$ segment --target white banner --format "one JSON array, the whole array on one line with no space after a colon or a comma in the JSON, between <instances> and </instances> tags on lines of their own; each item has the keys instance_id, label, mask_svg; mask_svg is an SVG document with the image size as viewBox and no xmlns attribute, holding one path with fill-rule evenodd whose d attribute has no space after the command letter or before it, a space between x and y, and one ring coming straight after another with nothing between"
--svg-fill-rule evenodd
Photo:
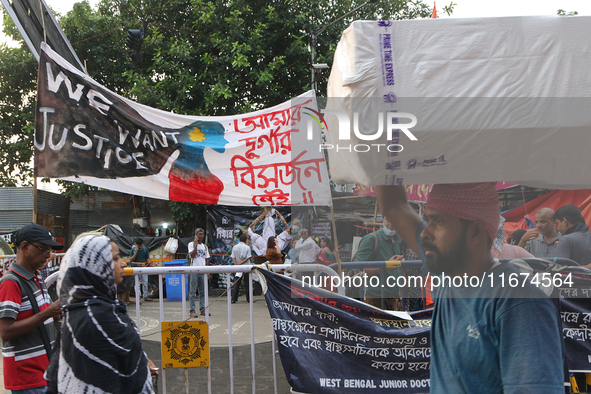
<instances>
[{"instance_id":1,"label":"white banner","mask_svg":"<svg viewBox=\"0 0 591 394\"><path fill-rule=\"evenodd\" d=\"M39 67L35 140L35 168L37 176L63 179L127 193L161 199L212 204L256 206L283 205L332 205L327 169L323 154L317 149L321 141L320 125L310 120L317 111L316 99L312 91L274 107L242 115L211 117L179 115L141 105L115 94L80 72L43 43Z\"/></svg>"}]
</instances>

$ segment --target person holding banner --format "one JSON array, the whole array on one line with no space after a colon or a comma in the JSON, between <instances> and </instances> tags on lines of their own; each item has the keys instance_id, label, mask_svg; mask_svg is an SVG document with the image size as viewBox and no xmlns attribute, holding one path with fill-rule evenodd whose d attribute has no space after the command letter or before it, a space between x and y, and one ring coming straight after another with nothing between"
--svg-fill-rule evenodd
<instances>
[{"instance_id":1,"label":"person holding banner","mask_svg":"<svg viewBox=\"0 0 591 394\"><path fill-rule=\"evenodd\" d=\"M261 215L252 222L248 229L248 234L251 240L252 246L257 256L255 258L255 264L263 264L266 260L266 256L267 244L270 237L277 237L278 243L281 250L283 250L289 244L291 239L290 230L290 226L280 212L270 207L265 207ZM276 236L275 221L273 217L275 212L283 222L286 228L280 234ZM264 222L262 234L260 235L254 232L255 227L264 217Z\"/></svg>"},{"instance_id":2,"label":"person holding banner","mask_svg":"<svg viewBox=\"0 0 591 394\"><path fill-rule=\"evenodd\" d=\"M448 283L438 288L432 320L430 390L431 394L492 393L525 393L564 394L563 344L558 312L552 302L543 292L528 281L520 281L519 286L501 285L500 277L521 274L516 265L491 258L491 248L498 228L500 209L494 183L435 185L428 199L424 213L427 223L409 206L404 186L378 186L377 195L381 210L405 242L420 255L432 275L432 283L448 278ZM458 283L457 278L469 278L469 281ZM474 278L483 280L476 284Z\"/></svg>"}]
</instances>

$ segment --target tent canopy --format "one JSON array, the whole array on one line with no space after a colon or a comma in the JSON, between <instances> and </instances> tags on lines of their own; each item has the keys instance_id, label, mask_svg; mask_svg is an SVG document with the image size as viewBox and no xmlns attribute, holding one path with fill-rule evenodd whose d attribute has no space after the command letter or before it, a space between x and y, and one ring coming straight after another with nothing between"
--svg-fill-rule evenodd
<instances>
[{"instance_id":1,"label":"tent canopy","mask_svg":"<svg viewBox=\"0 0 591 394\"><path fill-rule=\"evenodd\" d=\"M518 229L528 229L526 221L524 217L527 216L534 223L534 218L537 211L542 208L549 208L555 211L562 206L569 204L575 205L579 207L587 224L591 223L591 189L586 189L582 190L558 190L550 192L510 211L505 212L502 216L507 220L504 227L505 231L509 234Z\"/></svg>"}]
</instances>

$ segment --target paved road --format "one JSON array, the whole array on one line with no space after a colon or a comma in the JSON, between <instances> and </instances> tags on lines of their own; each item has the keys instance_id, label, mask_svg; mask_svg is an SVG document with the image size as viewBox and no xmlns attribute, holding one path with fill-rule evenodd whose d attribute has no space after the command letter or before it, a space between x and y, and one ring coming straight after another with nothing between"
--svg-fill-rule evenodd
<instances>
[{"instance_id":1,"label":"paved road","mask_svg":"<svg viewBox=\"0 0 591 394\"><path fill-rule=\"evenodd\" d=\"M232 321L228 325L228 311L227 298L223 296L217 300L214 294L209 298L211 315L209 321L213 393L229 393L229 367L228 360L229 332L232 332L234 360L234 375L235 393L251 393L251 368L250 345L251 331L249 313L249 305L242 294L238 303L231 305ZM272 336L271 322L264 297L256 295L253 308L256 355L255 360L257 393L273 393L271 340ZM140 307L140 327L145 349L149 356L161 367L159 349L161 340L159 320L159 301L155 300L151 302L144 302ZM167 370L167 393L184 393L184 370ZM199 392L206 392L207 382L204 369L196 368L189 371L189 392L196 392L197 386ZM164 300L164 321L181 321L182 315L182 302L168 302ZM289 388L278 356L276 356L278 372L278 393L289 393ZM134 321L136 320L136 304L130 304L127 311ZM1 383L0 394L9 393ZM187 317L189 315L187 302ZM198 319L205 319L202 315ZM162 386L158 392L162 393Z\"/></svg>"},{"instance_id":2,"label":"paved road","mask_svg":"<svg viewBox=\"0 0 591 394\"><path fill-rule=\"evenodd\" d=\"M211 316L209 317L210 339L211 346L228 346L229 331L227 298L223 296L216 301L216 297L211 295L209 299ZM251 333L250 328L249 306L242 295L236 304L231 304L232 320L231 325L233 345L241 345L250 344ZM159 302L155 301L151 302L144 302L140 308L140 326L142 339L161 341L159 321ZM255 296L253 307L255 343L272 341L272 326L265 300L263 296ZM165 321L181 321L183 315L181 302L163 302ZM135 304L130 304L128 310L130 315L135 321L136 315L136 309ZM189 304L187 300L187 318L189 315ZM199 320L204 320L204 316L198 316Z\"/></svg>"}]
</instances>

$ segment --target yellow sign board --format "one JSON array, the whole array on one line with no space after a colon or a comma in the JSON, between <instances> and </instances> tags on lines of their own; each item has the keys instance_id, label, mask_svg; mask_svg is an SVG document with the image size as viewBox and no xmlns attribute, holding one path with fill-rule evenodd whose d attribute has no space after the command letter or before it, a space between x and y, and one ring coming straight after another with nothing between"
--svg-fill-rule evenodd
<instances>
[{"instance_id":1,"label":"yellow sign board","mask_svg":"<svg viewBox=\"0 0 591 394\"><path fill-rule=\"evenodd\" d=\"M163 358L162 362L163 368L209 367L209 330L207 322L199 320L194 321L182 321L162 322L162 350Z\"/></svg>"}]
</instances>

